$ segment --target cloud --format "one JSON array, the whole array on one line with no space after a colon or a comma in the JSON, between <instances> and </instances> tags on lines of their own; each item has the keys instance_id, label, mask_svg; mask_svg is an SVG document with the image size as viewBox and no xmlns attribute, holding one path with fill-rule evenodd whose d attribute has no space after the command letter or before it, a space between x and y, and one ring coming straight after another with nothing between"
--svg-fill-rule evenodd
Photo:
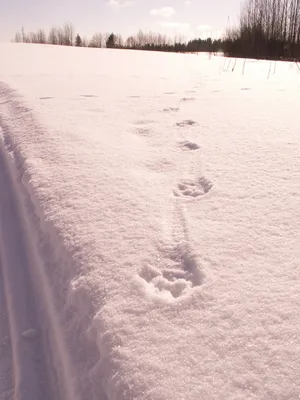
<instances>
[{"instance_id":1,"label":"cloud","mask_svg":"<svg viewBox=\"0 0 300 400\"><path fill-rule=\"evenodd\" d=\"M108 2L109 6L115 7L116 8L120 8L129 6L135 3L135 1L129 0L109 0Z\"/></svg>"},{"instance_id":2,"label":"cloud","mask_svg":"<svg viewBox=\"0 0 300 400\"><path fill-rule=\"evenodd\" d=\"M175 11L173 7L162 7L164 8L157 9L153 9L150 11L150 15L154 16L158 16L166 18L168 18L175 14Z\"/></svg>"}]
</instances>

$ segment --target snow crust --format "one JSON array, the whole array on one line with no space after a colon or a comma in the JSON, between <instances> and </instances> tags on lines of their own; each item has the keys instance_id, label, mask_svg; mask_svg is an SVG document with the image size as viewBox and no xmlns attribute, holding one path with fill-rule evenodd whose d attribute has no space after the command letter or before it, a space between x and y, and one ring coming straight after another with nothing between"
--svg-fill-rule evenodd
<instances>
[{"instance_id":1,"label":"snow crust","mask_svg":"<svg viewBox=\"0 0 300 400\"><path fill-rule=\"evenodd\" d=\"M106 50L11 44L0 46L0 126L2 130L2 145L20 159L15 164L22 188L27 192L33 226L41 237L40 252L53 293L58 320L64 333L78 391L78 398L118 400L281 399L297 399L300 395L300 296L299 263L300 255L299 204L300 160L299 111L300 73L295 64L279 62L232 60L221 57Z\"/></svg>"}]
</instances>

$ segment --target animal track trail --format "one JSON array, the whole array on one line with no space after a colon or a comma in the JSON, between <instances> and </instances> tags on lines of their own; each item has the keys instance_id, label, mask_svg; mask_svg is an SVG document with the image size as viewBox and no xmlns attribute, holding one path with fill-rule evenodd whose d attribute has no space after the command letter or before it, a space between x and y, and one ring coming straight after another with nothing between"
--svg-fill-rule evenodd
<instances>
[{"instance_id":1,"label":"animal track trail","mask_svg":"<svg viewBox=\"0 0 300 400\"><path fill-rule=\"evenodd\" d=\"M139 276L143 280L146 290L150 297L159 300L172 301L190 295L196 287L202 286L206 279L206 274L202 264L201 264L199 255L195 253L191 247L189 238L186 218L180 204L176 202L174 210L171 214L171 221L167 221L167 226L171 225L171 238L168 240L163 240L158 246L158 250L159 254L154 265L147 265L140 271Z\"/></svg>"},{"instance_id":2,"label":"animal track trail","mask_svg":"<svg viewBox=\"0 0 300 400\"><path fill-rule=\"evenodd\" d=\"M183 180L178 183L177 188L174 189L173 193L175 197L185 197L196 198L202 196L206 194L212 189L213 185L211 181L202 176L197 180L196 181L192 180Z\"/></svg>"}]
</instances>

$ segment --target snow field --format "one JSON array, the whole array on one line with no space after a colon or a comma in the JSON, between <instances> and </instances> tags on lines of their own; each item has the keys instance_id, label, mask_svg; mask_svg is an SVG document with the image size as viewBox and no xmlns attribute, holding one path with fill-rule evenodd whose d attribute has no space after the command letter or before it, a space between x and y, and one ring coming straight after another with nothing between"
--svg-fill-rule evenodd
<instances>
[{"instance_id":1,"label":"snow field","mask_svg":"<svg viewBox=\"0 0 300 400\"><path fill-rule=\"evenodd\" d=\"M61 365L61 396L75 390L82 399L196 399L295 399L299 397L299 341L297 333L299 309L299 184L300 174L297 99L299 92L299 73L289 63L248 62L191 55L180 55L11 45L1 47L5 56L0 63L1 98L0 105L1 127L7 125L4 147L22 160L13 166L22 179L15 196L27 198L27 207L31 207L31 230L43 238L37 245L46 282L36 279L42 289L39 294L48 322L61 340L50 340L51 350L56 356L54 367Z\"/></svg>"}]
</instances>

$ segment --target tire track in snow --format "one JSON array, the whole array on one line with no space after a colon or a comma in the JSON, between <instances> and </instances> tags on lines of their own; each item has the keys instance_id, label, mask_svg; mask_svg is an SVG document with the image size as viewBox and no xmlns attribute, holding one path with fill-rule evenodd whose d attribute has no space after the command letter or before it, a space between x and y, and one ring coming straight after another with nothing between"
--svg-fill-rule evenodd
<instances>
[{"instance_id":1,"label":"tire track in snow","mask_svg":"<svg viewBox=\"0 0 300 400\"><path fill-rule=\"evenodd\" d=\"M5 300L7 306L13 362L14 394L14 399L50 399L49 386L47 379L46 366L42 342L42 333L38 322L33 288L31 284L29 270L30 258L23 229L16 199L3 156L1 151L0 156L0 245L1 271Z\"/></svg>"},{"instance_id":2,"label":"tire track in snow","mask_svg":"<svg viewBox=\"0 0 300 400\"><path fill-rule=\"evenodd\" d=\"M0 391L2 400L8 400L12 398L13 379L12 370L13 372L12 363L12 353L10 337L9 325L8 316L8 312L4 290L4 285L2 272L1 253L0 254L0 366L1 364L0 373Z\"/></svg>"},{"instance_id":3,"label":"tire track in snow","mask_svg":"<svg viewBox=\"0 0 300 400\"><path fill-rule=\"evenodd\" d=\"M4 83L0 82L0 156L1 162L0 171L1 177L5 178L15 205L18 216L16 220L17 225L22 227L23 242L30 262L26 266L30 275L30 291L28 295L33 299L34 315L38 315L36 322L37 328L31 327L25 331L22 340L27 341L41 339L41 347L44 351L44 374L48 383L49 399L54 400L98 400L106 398L103 386L99 381L99 377L90 373L100 360L101 356L97 344L91 340L87 333L92 317L92 306L88 297L83 299L74 290L72 283L74 277L73 260L64 246L54 226L48 222L40 203L36 188L31 187L27 156L24 135L32 141L39 137L48 136L48 130L39 123L32 111L23 103L19 101L18 93ZM6 390L1 384L1 370L0 373L0 398L4 400L2 390ZM24 400L9 393L8 400ZM46 392L38 400L47 399ZM36 400L35 397L26 397L25 400ZM0 370L4 367L0 356ZM10 369L14 372L14 366L13 361ZM20 134L20 141L16 140ZM2 175L3 170L7 175ZM5 104L1 105L1 99ZM0 191L3 187L1 182Z\"/></svg>"},{"instance_id":4,"label":"tire track in snow","mask_svg":"<svg viewBox=\"0 0 300 400\"><path fill-rule=\"evenodd\" d=\"M6 147L4 133L8 133L2 122L3 132L3 140L0 136L0 249L1 273L8 314L10 338L12 353L12 372L14 384L12 399L17 400L50 400L54 399L73 400L78 398L68 359L67 349L62 338L57 317L53 305L51 290L45 274L43 262L39 254L38 247L35 239L37 227L32 226L30 219L26 213L21 185L16 181L15 167Z\"/></svg>"}]
</instances>

